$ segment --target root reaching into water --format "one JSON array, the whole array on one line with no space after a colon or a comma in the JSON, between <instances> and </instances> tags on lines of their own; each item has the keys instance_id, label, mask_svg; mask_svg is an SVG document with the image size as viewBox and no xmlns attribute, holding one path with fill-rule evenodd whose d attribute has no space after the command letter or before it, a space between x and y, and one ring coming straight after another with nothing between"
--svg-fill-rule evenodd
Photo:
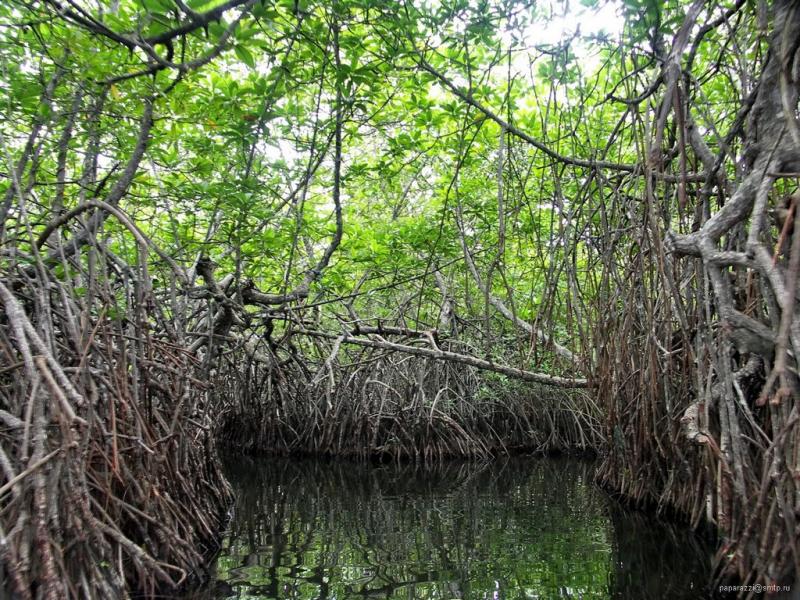
<instances>
[{"instance_id":1,"label":"root reaching into water","mask_svg":"<svg viewBox=\"0 0 800 600\"><path fill-rule=\"evenodd\" d=\"M210 414L205 410L207 386L197 378L197 362L174 337L152 334L144 308L158 306L158 300L146 291L146 281L130 279L113 292L108 281L98 285L95 295L78 300L74 291L43 269L33 273L21 266L4 272L0 287L0 440L0 465L4 482L0 488L0 554L7 584L17 599L124 598L133 593L152 595L158 590L176 590L197 576L213 550L231 497L216 460Z\"/></svg>"},{"instance_id":2,"label":"root reaching into water","mask_svg":"<svg viewBox=\"0 0 800 600\"><path fill-rule=\"evenodd\" d=\"M0 228L0 550L4 584L22 598L119 597L182 585L213 544L230 495L214 458L215 439L238 451L403 457L425 462L447 456L482 456L517 450L605 450L599 481L634 502L674 508L696 524L705 519L721 533L719 577L767 585L800 577L800 290L800 192L800 34L798 2L649 3L645 12L628 6L625 41L607 46L601 78L581 73L567 43L530 72L527 91L511 72L519 48L508 47L508 75L499 77L501 51L487 21L465 26L463 43L438 31L447 21L405 3L319 3L311 10L237 0L200 12L178 3L164 15L139 2L118 11L28 1L3 10L3 67L10 99L3 111ZM261 151L269 140L293 159L274 161ZM231 67L232 55L267 75ZM496 158L496 180L487 179L487 165ZM539 94L541 78L552 80L549 94Z\"/></svg>"},{"instance_id":3,"label":"root reaching into water","mask_svg":"<svg viewBox=\"0 0 800 600\"><path fill-rule=\"evenodd\" d=\"M734 181L728 181L724 166L731 161L724 150L706 166L721 174L693 193L694 210L685 210L665 237L653 224L673 197L669 186L643 192L647 206L631 246L637 249L636 259L623 268L607 262L607 292L638 311L609 311L597 328L598 366L594 376L604 409L609 452L599 472L599 481L634 503L677 510L695 525L705 520L716 528L722 541L716 559L718 579L767 586L790 583L800 575L800 543L798 477L800 470L800 381L796 375L800 353L799 305L796 298L800 259L800 235L792 222L791 204L798 200L796 169L799 137L786 134L798 126L785 107L797 107L800 78L786 66L797 62L800 15L794 2L775 2L775 24L755 91L742 105L741 122L730 131L730 142L740 136L748 154ZM690 112L690 103L669 109L670 94L682 85L665 67L665 111L675 110L677 126L683 128L680 111ZM692 139L692 150L701 155L709 151L702 139ZM686 37L676 36L671 56L677 57ZM771 224L767 218L770 207L785 220ZM655 297L647 291L656 287L667 291ZM624 201L610 210L623 209ZM744 588L740 596L753 595ZM772 82L782 81L780 91Z\"/></svg>"},{"instance_id":4,"label":"root reaching into water","mask_svg":"<svg viewBox=\"0 0 800 600\"><path fill-rule=\"evenodd\" d=\"M341 352L347 362L319 361L316 374L274 361L272 369L256 362L227 381L219 396L222 408L217 436L225 446L251 452L302 453L367 456L382 455L428 461L450 456L479 456L523 450L546 451L592 451L601 446L598 408L583 390L562 390L505 379L458 364L366 350L351 354Z\"/></svg>"}]
</instances>

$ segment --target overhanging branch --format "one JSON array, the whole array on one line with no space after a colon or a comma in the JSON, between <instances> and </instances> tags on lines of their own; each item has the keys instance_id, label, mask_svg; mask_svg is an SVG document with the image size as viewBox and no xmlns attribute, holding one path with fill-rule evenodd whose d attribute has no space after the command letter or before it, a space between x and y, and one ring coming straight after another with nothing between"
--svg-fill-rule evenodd
<instances>
[{"instance_id":1,"label":"overhanging branch","mask_svg":"<svg viewBox=\"0 0 800 600\"><path fill-rule=\"evenodd\" d=\"M529 371L498 364L471 356L443 350L412 346L381 340L363 338L302 329L293 331L298 334L327 339L340 340L344 343L393 351L440 360L465 364L483 370L499 373L515 379L538 383L544 385L563 388L586 388L590 385L586 379L567 378Z\"/></svg>"}]
</instances>

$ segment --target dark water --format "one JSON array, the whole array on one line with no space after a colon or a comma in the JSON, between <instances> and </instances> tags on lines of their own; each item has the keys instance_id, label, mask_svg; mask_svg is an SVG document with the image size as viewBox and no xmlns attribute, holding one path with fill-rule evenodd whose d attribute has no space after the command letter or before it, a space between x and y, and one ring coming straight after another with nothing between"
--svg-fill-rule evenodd
<instances>
[{"instance_id":1,"label":"dark water","mask_svg":"<svg viewBox=\"0 0 800 600\"><path fill-rule=\"evenodd\" d=\"M411 466L377 465L271 458L256 464L242 460L228 468L237 496L236 514L212 575L217 581L195 598L212 599L475 599L594 598L655 599L703 598L708 577L710 546L686 530L659 523L642 514L623 510L591 483L592 464L570 459L516 459L486 464L449 464L430 471Z\"/></svg>"}]
</instances>

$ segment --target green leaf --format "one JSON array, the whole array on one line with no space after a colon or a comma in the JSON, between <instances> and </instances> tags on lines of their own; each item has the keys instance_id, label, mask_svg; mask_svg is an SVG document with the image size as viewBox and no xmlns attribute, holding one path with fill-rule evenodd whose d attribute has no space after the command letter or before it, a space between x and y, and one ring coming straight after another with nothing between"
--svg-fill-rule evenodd
<instances>
[{"instance_id":1,"label":"green leaf","mask_svg":"<svg viewBox=\"0 0 800 600\"><path fill-rule=\"evenodd\" d=\"M208 28L209 33L218 39L226 32L227 28L226 24L222 20L219 22L213 22L209 23Z\"/></svg>"},{"instance_id":2,"label":"green leaf","mask_svg":"<svg viewBox=\"0 0 800 600\"><path fill-rule=\"evenodd\" d=\"M252 69L255 69L255 60L253 56L247 48L241 45L234 46L234 51L237 57L244 63Z\"/></svg>"},{"instance_id":3,"label":"green leaf","mask_svg":"<svg viewBox=\"0 0 800 600\"><path fill-rule=\"evenodd\" d=\"M214 8L224 3L224 0L188 0L186 3L190 8L198 12L205 12Z\"/></svg>"},{"instance_id":4,"label":"green leaf","mask_svg":"<svg viewBox=\"0 0 800 600\"><path fill-rule=\"evenodd\" d=\"M149 12L156 13L161 12L166 10L170 10L174 8L173 3L169 0L138 0L139 4L146 10Z\"/></svg>"}]
</instances>

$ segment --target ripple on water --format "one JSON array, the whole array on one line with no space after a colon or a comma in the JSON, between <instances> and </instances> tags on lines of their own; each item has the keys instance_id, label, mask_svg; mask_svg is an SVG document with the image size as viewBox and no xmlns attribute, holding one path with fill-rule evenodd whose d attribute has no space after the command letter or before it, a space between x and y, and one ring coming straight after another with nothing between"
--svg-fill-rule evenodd
<instances>
[{"instance_id":1,"label":"ripple on water","mask_svg":"<svg viewBox=\"0 0 800 600\"><path fill-rule=\"evenodd\" d=\"M702 598L709 573L710 545L685 529L666 525L644 515L622 509L591 484L592 464L570 459L514 459L483 464L454 463L427 470L408 465L359 465L347 462L269 458L256 462L237 460L227 468L238 497L235 515L214 569L216 582L192 597L205 600L228 598L251 599L439 599L618 598L623 599Z\"/></svg>"}]
</instances>

